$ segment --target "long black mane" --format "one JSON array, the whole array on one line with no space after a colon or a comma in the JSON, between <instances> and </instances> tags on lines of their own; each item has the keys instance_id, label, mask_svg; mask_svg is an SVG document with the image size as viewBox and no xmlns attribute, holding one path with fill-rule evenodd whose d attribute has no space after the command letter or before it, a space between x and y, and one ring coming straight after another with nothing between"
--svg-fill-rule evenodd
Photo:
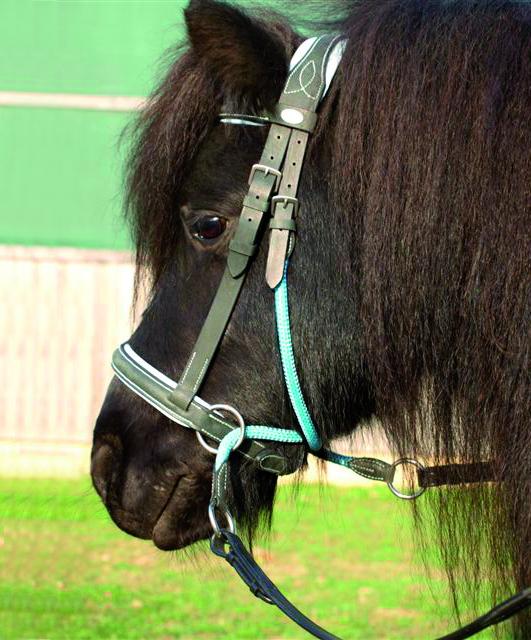
<instances>
[{"instance_id":1,"label":"long black mane","mask_svg":"<svg viewBox=\"0 0 531 640\"><path fill-rule=\"evenodd\" d=\"M438 462L493 460L500 483L461 491L432 491L431 502L437 517L439 544L453 587L465 590L469 602L479 593L477 581L490 571L497 597L531 583L531 430L529 426L529 299L531 170L529 149L531 90L531 6L507 2L391 2L359 2L344 25L349 39L338 95L336 136L332 146L334 193L354 216L352 259L359 261L363 353L376 395L376 412L394 449L401 455L412 454Z\"/></svg>"},{"instance_id":2,"label":"long black mane","mask_svg":"<svg viewBox=\"0 0 531 640\"><path fill-rule=\"evenodd\" d=\"M531 200L531 173L529 149L531 90L531 6L526 3L501 0L362 0L348 4L344 19L334 25L349 41L312 147L326 158L333 201L344 215L349 251L342 258L357 275L355 294L360 303L360 325L352 329L359 333L365 365L373 389L375 409L394 452L439 463L491 460L499 482L465 489L433 491L428 499L435 525L420 508L416 516L436 535L455 597L462 591L473 604L482 584L490 584L494 600L531 583L531 446L529 376L529 204ZM223 107L258 112L263 106L238 95L226 96L192 51L185 51L174 64L138 121L129 169L129 209L140 270L146 269L156 283L175 248L179 231L174 222L174 201L196 152ZM276 14L264 19L289 56L298 39Z\"/></svg>"}]
</instances>

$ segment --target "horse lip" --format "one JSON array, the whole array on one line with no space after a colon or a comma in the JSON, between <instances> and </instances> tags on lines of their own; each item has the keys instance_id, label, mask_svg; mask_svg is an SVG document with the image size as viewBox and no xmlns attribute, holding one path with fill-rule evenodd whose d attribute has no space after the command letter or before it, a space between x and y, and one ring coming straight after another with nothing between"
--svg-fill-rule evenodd
<instances>
[{"instance_id":1,"label":"horse lip","mask_svg":"<svg viewBox=\"0 0 531 640\"><path fill-rule=\"evenodd\" d=\"M153 531L160 520L164 515L174 497L181 480L183 476L178 476L172 488L169 493L168 498L163 506L160 511L154 522L153 527Z\"/></svg>"},{"instance_id":2,"label":"horse lip","mask_svg":"<svg viewBox=\"0 0 531 640\"><path fill-rule=\"evenodd\" d=\"M204 517L197 518L194 507L193 514L189 511L191 504L187 494L187 476L182 476L176 484L164 508L160 513L151 533L152 541L157 548L166 551L181 549L199 540L208 538L212 532L205 506ZM197 507L195 499L192 506ZM181 480L185 481L183 487Z\"/></svg>"},{"instance_id":3,"label":"horse lip","mask_svg":"<svg viewBox=\"0 0 531 640\"><path fill-rule=\"evenodd\" d=\"M160 546L157 544L158 534L158 529L165 525L164 518L170 508L175 497L181 480L183 476L179 476L176 481L171 491L170 491L168 499L162 508L154 523L151 533L151 537L156 546Z\"/></svg>"}]
</instances>

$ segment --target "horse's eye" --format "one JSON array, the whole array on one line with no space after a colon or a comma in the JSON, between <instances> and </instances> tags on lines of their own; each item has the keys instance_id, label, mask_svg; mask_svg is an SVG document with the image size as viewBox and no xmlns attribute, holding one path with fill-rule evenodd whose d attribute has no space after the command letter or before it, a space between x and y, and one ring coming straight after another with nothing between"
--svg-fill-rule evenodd
<instances>
[{"instance_id":1,"label":"horse's eye","mask_svg":"<svg viewBox=\"0 0 531 640\"><path fill-rule=\"evenodd\" d=\"M194 223L192 227L192 233L194 237L202 240L209 241L214 240L223 234L226 228L226 219L218 216L205 216Z\"/></svg>"}]
</instances>

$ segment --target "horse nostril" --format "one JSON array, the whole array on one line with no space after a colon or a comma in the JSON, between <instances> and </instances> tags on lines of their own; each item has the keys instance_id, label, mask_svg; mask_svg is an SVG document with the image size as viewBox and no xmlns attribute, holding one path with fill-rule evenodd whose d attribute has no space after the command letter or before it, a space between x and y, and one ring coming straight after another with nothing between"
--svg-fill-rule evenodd
<instances>
[{"instance_id":1,"label":"horse nostril","mask_svg":"<svg viewBox=\"0 0 531 640\"><path fill-rule=\"evenodd\" d=\"M91 474L94 486L104 503L106 502L113 469L117 457L113 448L107 443L103 443L99 445L94 445L92 454L91 467Z\"/></svg>"}]
</instances>

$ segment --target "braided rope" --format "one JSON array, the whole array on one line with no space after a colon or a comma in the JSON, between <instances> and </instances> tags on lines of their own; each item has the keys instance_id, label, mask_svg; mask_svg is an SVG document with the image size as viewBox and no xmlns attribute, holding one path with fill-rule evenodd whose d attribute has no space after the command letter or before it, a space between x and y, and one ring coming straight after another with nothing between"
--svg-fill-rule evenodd
<instances>
[{"instance_id":1,"label":"braided rope","mask_svg":"<svg viewBox=\"0 0 531 640\"><path fill-rule=\"evenodd\" d=\"M245 427L245 438L288 443L303 443L303 437L297 431L259 425L249 425ZM239 429L235 429L227 434L220 442L216 456L215 467L215 471L219 471L223 465L227 462L229 457L240 437L240 433Z\"/></svg>"},{"instance_id":2,"label":"braided rope","mask_svg":"<svg viewBox=\"0 0 531 640\"><path fill-rule=\"evenodd\" d=\"M303 443L305 439L310 450L318 453L319 457L339 465L349 468L353 458L349 456L345 456L322 448L322 442L310 414L302 392L296 366L291 331L287 277L288 261L286 261L282 280L275 290L275 313L278 341L285 382L293 409L305 438L297 431L261 425L249 425L245 427L244 438L290 443ZM241 433L236 429L224 437L220 443L216 454L215 469L216 474L227 463L231 453L239 441Z\"/></svg>"},{"instance_id":3,"label":"braided rope","mask_svg":"<svg viewBox=\"0 0 531 640\"><path fill-rule=\"evenodd\" d=\"M311 417L302 392L296 367L291 332L289 309L288 288L287 280L288 260L286 260L283 277L280 283L275 290L275 312L278 340L285 381L292 406L309 447L313 452L322 448L322 442Z\"/></svg>"}]
</instances>

